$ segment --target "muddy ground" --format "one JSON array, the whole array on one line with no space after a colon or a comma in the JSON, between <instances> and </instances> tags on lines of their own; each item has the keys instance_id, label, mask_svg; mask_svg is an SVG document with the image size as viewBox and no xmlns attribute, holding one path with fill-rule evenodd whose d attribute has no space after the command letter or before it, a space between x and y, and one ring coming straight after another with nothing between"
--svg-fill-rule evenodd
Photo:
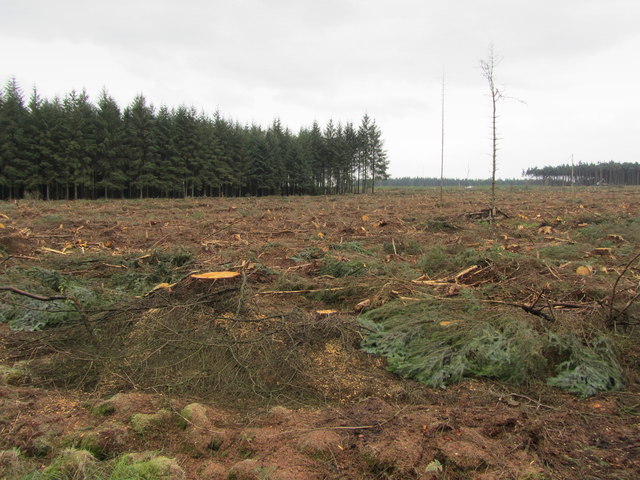
<instances>
[{"instance_id":1,"label":"muddy ground","mask_svg":"<svg viewBox=\"0 0 640 480\"><path fill-rule=\"evenodd\" d=\"M500 217L486 218L487 191L449 189L441 202L437 190L389 190L361 196L50 202L22 201L0 203L0 281L4 323L0 323L0 477L12 478L117 478L115 464L130 453L154 452L124 463L161 457L155 472L138 478L383 479L635 479L640 477L640 403L638 367L638 265L634 259L640 245L640 190L633 188L504 188L499 192ZM388 373L384 357L365 354L357 348L367 333L357 321L362 313L390 302L413 302L426 297L443 301L477 301L487 306L527 313L536 324L554 323L574 332L598 327L614 337L624 374L624 388L583 398L536 381L516 385L475 377L439 390ZM51 468L71 447L92 453L62 477ZM234 272L226 278L203 279L192 276L212 272ZM476 252L473 265L451 261Z\"/></svg>"}]
</instances>

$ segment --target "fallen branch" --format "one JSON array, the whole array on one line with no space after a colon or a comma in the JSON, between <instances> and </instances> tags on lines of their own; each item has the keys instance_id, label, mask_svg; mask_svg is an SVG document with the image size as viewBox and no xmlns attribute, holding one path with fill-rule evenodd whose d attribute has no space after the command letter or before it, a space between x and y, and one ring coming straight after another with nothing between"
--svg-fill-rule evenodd
<instances>
[{"instance_id":1,"label":"fallen branch","mask_svg":"<svg viewBox=\"0 0 640 480\"><path fill-rule=\"evenodd\" d=\"M615 317L614 302L616 295L617 291L617 287L620 281L625 274L629 269L634 262L640 257L640 253L638 253L626 264L622 271L618 276L615 281L612 290L611 297L609 305L609 314L608 321L610 326L616 327L615 321ZM625 310L630 306L628 305Z\"/></svg>"},{"instance_id":2,"label":"fallen branch","mask_svg":"<svg viewBox=\"0 0 640 480\"><path fill-rule=\"evenodd\" d=\"M543 238L548 241L555 241L563 243L571 244L575 244L576 242L572 240L568 239L565 239L557 237L552 236L548 236Z\"/></svg>"},{"instance_id":3,"label":"fallen branch","mask_svg":"<svg viewBox=\"0 0 640 480\"><path fill-rule=\"evenodd\" d=\"M513 392L509 394L513 397L516 397L525 399L533 403L537 404L538 408L542 407L545 408L556 410L558 410L558 408L553 406L544 404L539 401L522 394L514 393Z\"/></svg>"},{"instance_id":4,"label":"fallen branch","mask_svg":"<svg viewBox=\"0 0 640 480\"><path fill-rule=\"evenodd\" d=\"M209 239L217 234L230 228L235 225L241 221L241 219L238 219L232 222L231 222L226 225L215 230L209 234L205 238L202 243L206 243Z\"/></svg>"},{"instance_id":5,"label":"fallen branch","mask_svg":"<svg viewBox=\"0 0 640 480\"><path fill-rule=\"evenodd\" d=\"M25 291L12 286L0 286L0 291L7 291L40 301L45 301L45 302L58 300L69 301L73 304L80 317L85 328L92 339L97 343L97 339L92 329L88 318L81 304L76 298L62 295L48 296L43 296Z\"/></svg>"},{"instance_id":6,"label":"fallen branch","mask_svg":"<svg viewBox=\"0 0 640 480\"><path fill-rule=\"evenodd\" d=\"M556 321L553 312L554 309L580 309L593 308L595 304L574 303L568 302L551 302L545 296L546 305L541 308L535 308L536 304L543 295L539 295L536 299L535 302L529 305L521 303L496 300L481 300L481 302L513 306L521 308L528 313L535 315L550 321ZM550 310L551 316L541 310L546 307Z\"/></svg>"},{"instance_id":7,"label":"fallen branch","mask_svg":"<svg viewBox=\"0 0 640 480\"><path fill-rule=\"evenodd\" d=\"M488 303L505 305L518 307L522 309L526 312L540 317L550 322L555 321L555 318L552 317L545 313L541 309L537 309L532 305L528 305L520 303L514 302L508 302L496 300L482 300L482 302Z\"/></svg>"},{"instance_id":8,"label":"fallen branch","mask_svg":"<svg viewBox=\"0 0 640 480\"><path fill-rule=\"evenodd\" d=\"M55 253L61 255L68 255L69 253L67 252L54 249L46 247L40 247L40 250L46 252Z\"/></svg>"},{"instance_id":9,"label":"fallen branch","mask_svg":"<svg viewBox=\"0 0 640 480\"><path fill-rule=\"evenodd\" d=\"M149 249L153 249L155 247L161 242L166 239L172 234L170 233L169 233L158 239L153 243L150 245Z\"/></svg>"},{"instance_id":10,"label":"fallen branch","mask_svg":"<svg viewBox=\"0 0 640 480\"><path fill-rule=\"evenodd\" d=\"M428 279L427 275L424 275L412 281L412 283L424 285L439 286L447 286L451 285L466 286L472 286L472 284L461 284L460 281L466 278L472 277L486 270L486 268L482 268L477 265L473 265L453 275L435 280Z\"/></svg>"},{"instance_id":11,"label":"fallen branch","mask_svg":"<svg viewBox=\"0 0 640 480\"><path fill-rule=\"evenodd\" d=\"M333 287L335 288L313 289L296 290L282 291L270 291L258 292L254 295L269 295L288 294L307 293L311 293L327 291L337 291L346 289L349 287Z\"/></svg>"},{"instance_id":12,"label":"fallen branch","mask_svg":"<svg viewBox=\"0 0 640 480\"><path fill-rule=\"evenodd\" d=\"M500 210L495 208L491 209L492 208L488 208L477 212L473 212L465 214L464 215L466 218L474 220L493 220L499 218L509 218L509 216Z\"/></svg>"},{"instance_id":13,"label":"fallen branch","mask_svg":"<svg viewBox=\"0 0 640 480\"><path fill-rule=\"evenodd\" d=\"M0 291L8 291L37 300L42 301L67 300L70 298L66 296L55 295L57 296L50 296L46 297L21 290L15 287L9 286L0 286Z\"/></svg>"}]
</instances>

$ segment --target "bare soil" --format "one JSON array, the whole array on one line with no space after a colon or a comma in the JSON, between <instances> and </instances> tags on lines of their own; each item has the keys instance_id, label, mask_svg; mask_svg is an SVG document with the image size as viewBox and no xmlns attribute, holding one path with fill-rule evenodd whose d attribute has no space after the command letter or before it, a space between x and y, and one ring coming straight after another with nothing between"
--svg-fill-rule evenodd
<instances>
[{"instance_id":1,"label":"bare soil","mask_svg":"<svg viewBox=\"0 0 640 480\"><path fill-rule=\"evenodd\" d=\"M640 241L640 190L633 188L503 188L498 197L504 217L491 221L474 218L488 203L485 190L448 190L441 204L437 190L390 190L370 195L326 197L203 198L182 200L39 202L0 203L0 285L26 289L23 275L35 268L58 272L110 295L116 277L128 282L150 265L154 252L189 252L190 262L175 266L173 284L121 296L111 306L88 309L79 325L50 326L35 332L17 332L0 323L0 451L18 447L32 470L43 470L63 447L86 447L104 461L127 452L154 451L175 459L187 478L334 479L640 479L640 394L637 293L640 270L631 261ZM484 379L470 379L440 391L386 372L384 359L357 350L364 333L357 324L359 313L391 301L408 302L425 295L441 299L460 298L473 290L484 302L517 309L530 306L532 322L558 322L576 331L598 323L618 338L625 374L625 389L582 399L539 382L516 386ZM494 259L474 269L431 270L424 253L437 244L449 255L470 249ZM221 271L241 273L228 280L201 281L190 274ZM101 354L85 330L86 321L105 349ZM23 296L4 291L1 298L9 307ZM138 414L156 415L140 427ZM9 471L10 461L0 455L0 478L3 466ZM187 360L199 354L197 368Z\"/></svg>"}]
</instances>

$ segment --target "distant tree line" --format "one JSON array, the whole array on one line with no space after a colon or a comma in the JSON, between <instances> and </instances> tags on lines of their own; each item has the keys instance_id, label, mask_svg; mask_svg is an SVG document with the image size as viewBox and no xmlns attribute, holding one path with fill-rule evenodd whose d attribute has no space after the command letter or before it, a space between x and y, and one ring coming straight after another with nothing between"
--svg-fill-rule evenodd
<instances>
[{"instance_id":1,"label":"distant tree line","mask_svg":"<svg viewBox=\"0 0 640 480\"><path fill-rule=\"evenodd\" d=\"M378 185L384 187L433 187L440 186L441 179L434 177L399 177L397 178L391 178L380 181ZM454 186L458 187L475 186L489 186L493 183L491 178L485 179L469 179L443 178L443 185L450 187ZM496 185L528 185L534 183L530 180L518 179L495 179Z\"/></svg>"},{"instance_id":2,"label":"distant tree line","mask_svg":"<svg viewBox=\"0 0 640 480\"><path fill-rule=\"evenodd\" d=\"M104 89L94 106L86 92L71 91L63 98L43 99L35 89L26 103L16 80L11 79L0 94L0 199L21 198L27 196L46 199L119 198L264 195L325 194L374 192L376 180L387 178L388 162L380 129L372 118L365 114L359 126L329 122L322 129L316 122L294 134L276 119L268 128L229 121L218 112L211 117L185 106L170 109L164 105L157 109L140 94L123 110Z\"/></svg>"},{"instance_id":3,"label":"distant tree line","mask_svg":"<svg viewBox=\"0 0 640 480\"><path fill-rule=\"evenodd\" d=\"M575 165L566 164L558 166L535 167L527 169L523 174L538 180L547 185L568 185L572 183L579 185L600 185L604 184L615 185L640 185L640 163L633 163L627 162L623 163L610 161L606 163L579 163Z\"/></svg>"}]
</instances>

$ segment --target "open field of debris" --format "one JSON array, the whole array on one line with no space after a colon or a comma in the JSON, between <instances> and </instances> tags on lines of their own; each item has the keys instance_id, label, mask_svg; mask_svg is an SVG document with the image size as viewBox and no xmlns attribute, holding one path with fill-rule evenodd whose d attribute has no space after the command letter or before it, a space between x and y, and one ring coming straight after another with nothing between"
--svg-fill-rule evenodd
<instances>
[{"instance_id":1,"label":"open field of debris","mask_svg":"<svg viewBox=\"0 0 640 480\"><path fill-rule=\"evenodd\" d=\"M488 190L449 189L441 200L438 189L389 189L370 195L86 201L24 201L0 203L0 475L7 479L495 479L637 479L640 471L640 190L636 188L502 188L498 196L499 216L488 215Z\"/></svg>"}]
</instances>

